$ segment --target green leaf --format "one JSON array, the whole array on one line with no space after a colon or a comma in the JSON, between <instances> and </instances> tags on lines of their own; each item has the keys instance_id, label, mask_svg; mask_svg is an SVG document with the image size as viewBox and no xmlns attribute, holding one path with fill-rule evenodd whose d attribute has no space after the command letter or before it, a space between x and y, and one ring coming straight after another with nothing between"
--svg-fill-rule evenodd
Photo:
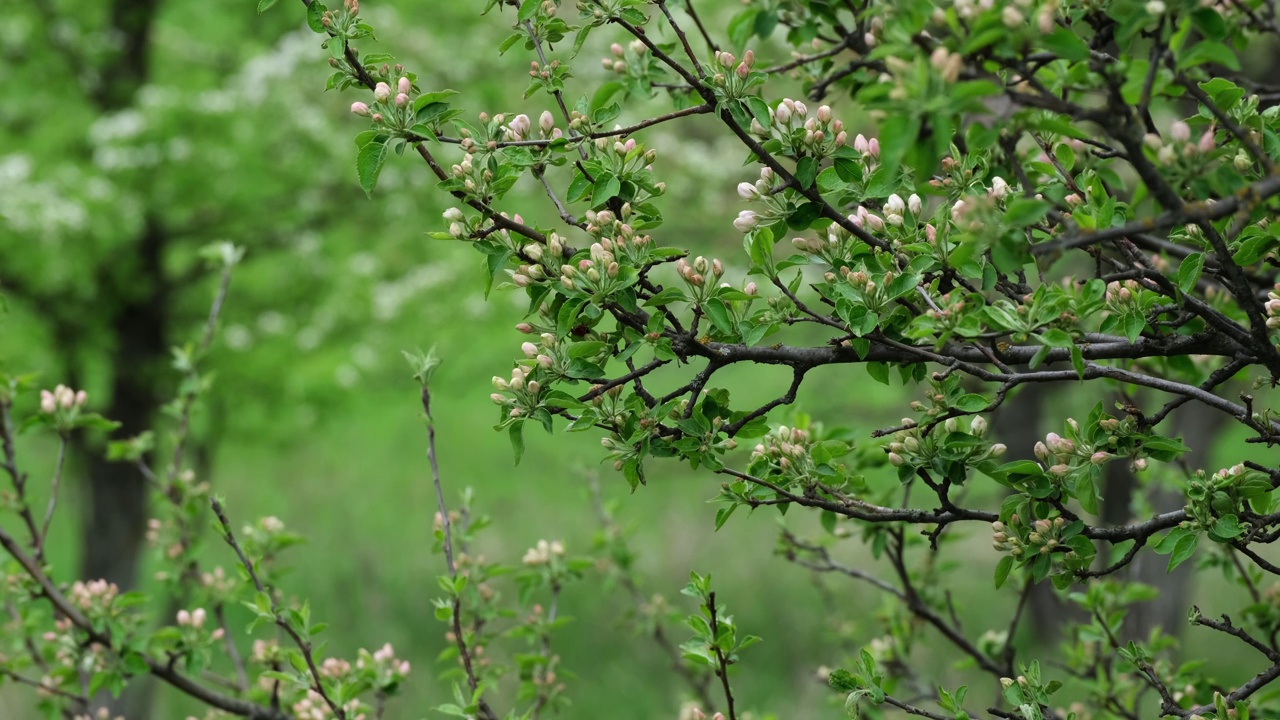
<instances>
[{"instance_id":1,"label":"green leaf","mask_svg":"<svg viewBox=\"0 0 1280 720\"><path fill-rule=\"evenodd\" d=\"M541 0L523 0L519 8L517 20L522 23L531 19L536 15L541 4Z\"/></svg>"},{"instance_id":2,"label":"green leaf","mask_svg":"<svg viewBox=\"0 0 1280 720\"><path fill-rule=\"evenodd\" d=\"M888 363L880 362L868 362L865 366L867 372L873 379L882 384L886 385L890 384L889 378L890 370Z\"/></svg>"},{"instance_id":3,"label":"green leaf","mask_svg":"<svg viewBox=\"0 0 1280 720\"><path fill-rule=\"evenodd\" d=\"M1197 532L1188 528L1176 527L1164 536L1157 544L1154 549L1157 554L1171 554L1168 568L1170 572L1187 559L1195 552L1198 542L1199 536Z\"/></svg>"},{"instance_id":4,"label":"green leaf","mask_svg":"<svg viewBox=\"0 0 1280 720\"><path fill-rule=\"evenodd\" d=\"M523 421L516 421L509 426L509 437L513 451L515 464L519 464L524 451Z\"/></svg>"},{"instance_id":5,"label":"green leaf","mask_svg":"<svg viewBox=\"0 0 1280 720\"><path fill-rule=\"evenodd\" d=\"M388 147L385 137L376 137L359 149L357 160L357 169L360 185L368 197L372 192L376 186L378 177L387 157Z\"/></svg>"},{"instance_id":6,"label":"green leaf","mask_svg":"<svg viewBox=\"0 0 1280 720\"><path fill-rule=\"evenodd\" d=\"M1090 51L1088 45L1072 30L1059 26L1053 33L1040 38L1041 43L1051 52L1073 62L1085 60L1090 57Z\"/></svg>"},{"instance_id":7,"label":"green leaf","mask_svg":"<svg viewBox=\"0 0 1280 720\"><path fill-rule=\"evenodd\" d=\"M1241 243L1233 255L1233 261L1237 264L1243 266L1251 265L1262 259L1273 247L1277 242L1277 238L1267 235L1254 235Z\"/></svg>"},{"instance_id":8,"label":"green leaf","mask_svg":"<svg viewBox=\"0 0 1280 720\"><path fill-rule=\"evenodd\" d=\"M1227 25L1222 15L1217 11L1203 6L1192 12L1192 20L1194 25L1208 40L1217 41L1223 40L1227 34Z\"/></svg>"},{"instance_id":9,"label":"green leaf","mask_svg":"<svg viewBox=\"0 0 1280 720\"><path fill-rule=\"evenodd\" d=\"M1239 58L1232 50L1222 43L1210 41L1202 41L1195 44L1181 59L1178 63L1178 68L1182 70L1206 63L1215 63L1236 71L1240 70Z\"/></svg>"},{"instance_id":10,"label":"green leaf","mask_svg":"<svg viewBox=\"0 0 1280 720\"><path fill-rule=\"evenodd\" d=\"M1047 214L1051 206L1049 202L1032 198L1019 198L1008 203L1005 216L1006 223L1016 227L1024 227L1036 223Z\"/></svg>"},{"instance_id":11,"label":"green leaf","mask_svg":"<svg viewBox=\"0 0 1280 720\"><path fill-rule=\"evenodd\" d=\"M798 161L796 169L795 176L802 189L807 189L811 187L818 173L818 161L814 158L810 156L805 156Z\"/></svg>"},{"instance_id":12,"label":"green leaf","mask_svg":"<svg viewBox=\"0 0 1280 720\"><path fill-rule=\"evenodd\" d=\"M730 42L736 50L741 50L756 31L756 17L761 11L757 8L749 8L735 16L730 22L727 29Z\"/></svg>"},{"instance_id":13,"label":"green leaf","mask_svg":"<svg viewBox=\"0 0 1280 720\"><path fill-rule=\"evenodd\" d=\"M1226 540L1230 540L1239 537L1244 531L1237 516L1233 514L1229 514L1218 518L1211 531L1214 536Z\"/></svg>"},{"instance_id":14,"label":"green leaf","mask_svg":"<svg viewBox=\"0 0 1280 720\"><path fill-rule=\"evenodd\" d=\"M626 93L626 87L623 83L616 81L609 81L602 84L593 94L590 106L592 113L609 104L612 99L620 93Z\"/></svg>"},{"instance_id":15,"label":"green leaf","mask_svg":"<svg viewBox=\"0 0 1280 720\"><path fill-rule=\"evenodd\" d=\"M1177 281L1180 289L1183 293L1188 293L1193 289L1200 278L1204 263L1204 253L1193 253L1183 260L1178 269Z\"/></svg>"},{"instance_id":16,"label":"green leaf","mask_svg":"<svg viewBox=\"0 0 1280 720\"><path fill-rule=\"evenodd\" d=\"M316 33L327 33L322 23L323 15L327 10L326 6L317 0L313 0L306 8L306 18L308 26Z\"/></svg>"},{"instance_id":17,"label":"green leaf","mask_svg":"<svg viewBox=\"0 0 1280 720\"><path fill-rule=\"evenodd\" d=\"M450 96L458 94L458 91L448 89L435 91L422 94L415 99L412 107L416 112L433 103L442 102Z\"/></svg>"},{"instance_id":18,"label":"green leaf","mask_svg":"<svg viewBox=\"0 0 1280 720\"><path fill-rule=\"evenodd\" d=\"M592 197L592 205L595 206L601 205L611 198L617 196L621 188L621 184L617 177L610 173L603 173L597 177L593 190Z\"/></svg>"},{"instance_id":19,"label":"green leaf","mask_svg":"<svg viewBox=\"0 0 1280 720\"><path fill-rule=\"evenodd\" d=\"M260 15L262 13L276 4L278 0L259 0L257 4L257 11Z\"/></svg>"},{"instance_id":20,"label":"green leaf","mask_svg":"<svg viewBox=\"0 0 1280 720\"><path fill-rule=\"evenodd\" d=\"M1010 555L1004 555L997 564L995 571L995 575L994 579L996 588L999 589L1006 581L1014 565L1014 558Z\"/></svg>"}]
</instances>

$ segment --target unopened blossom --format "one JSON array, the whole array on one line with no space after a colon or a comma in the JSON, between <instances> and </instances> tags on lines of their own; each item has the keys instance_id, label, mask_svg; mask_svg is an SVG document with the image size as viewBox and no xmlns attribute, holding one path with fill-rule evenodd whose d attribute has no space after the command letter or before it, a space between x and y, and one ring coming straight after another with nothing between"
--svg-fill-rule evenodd
<instances>
[{"instance_id":1,"label":"unopened blossom","mask_svg":"<svg viewBox=\"0 0 1280 720\"><path fill-rule=\"evenodd\" d=\"M1170 136L1174 141L1181 142L1187 142L1190 138L1190 126L1184 121L1179 120L1172 123L1170 127Z\"/></svg>"},{"instance_id":2,"label":"unopened blossom","mask_svg":"<svg viewBox=\"0 0 1280 720\"><path fill-rule=\"evenodd\" d=\"M1215 133L1214 128L1210 127L1201 136L1197 144L1197 150L1201 153L1209 153L1215 148Z\"/></svg>"},{"instance_id":3,"label":"unopened blossom","mask_svg":"<svg viewBox=\"0 0 1280 720\"><path fill-rule=\"evenodd\" d=\"M401 77L398 81L397 91L401 94L409 94L412 90L412 82L406 77Z\"/></svg>"},{"instance_id":4,"label":"unopened blossom","mask_svg":"<svg viewBox=\"0 0 1280 720\"><path fill-rule=\"evenodd\" d=\"M376 84L374 91L374 97L377 102L381 103L385 103L392 95L390 86L384 82L380 82Z\"/></svg>"},{"instance_id":5,"label":"unopened blossom","mask_svg":"<svg viewBox=\"0 0 1280 720\"><path fill-rule=\"evenodd\" d=\"M369 116L369 108L366 103L357 101L352 103L350 110L353 114L366 117Z\"/></svg>"},{"instance_id":6,"label":"unopened blossom","mask_svg":"<svg viewBox=\"0 0 1280 720\"><path fill-rule=\"evenodd\" d=\"M737 192L740 197L745 200L754 200L760 197L760 192L753 183L742 182L737 185Z\"/></svg>"},{"instance_id":7,"label":"unopened blossom","mask_svg":"<svg viewBox=\"0 0 1280 720\"><path fill-rule=\"evenodd\" d=\"M1010 189L1006 181L1001 176L996 176L992 178L990 195L997 199L1002 199L1008 195Z\"/></svg>"},{"instance_id":8,"label":"unopened blossom","mask_svg":"<svg viewBox=\"0 0 1280 720\"><path fill-rule=\"evenodd\" d=\"M744 233L749 232L757 226L759 222L759 216L754 211L746 210L742 210L738 215L733 224L736 229Z\"/></svg>"}]
</instances>

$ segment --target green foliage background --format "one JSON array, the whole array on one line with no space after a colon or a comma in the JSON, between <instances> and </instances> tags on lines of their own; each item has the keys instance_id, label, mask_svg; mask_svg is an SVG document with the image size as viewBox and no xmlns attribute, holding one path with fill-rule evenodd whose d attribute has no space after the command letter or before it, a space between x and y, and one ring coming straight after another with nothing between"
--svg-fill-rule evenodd
<instances>
[{"instance_id":1,"label":"green foliage background","mask_svg":"<svg viewBox=\"0 0 1280 720\"><path fill-rule=\"evenodd\" d=\"M390 160L371 200L356 185L352 137L363 125L345 112L352 97L320 92L328 73L323 52L296 7L257 18L252 3L162 3L153 38L152 77L131 107L104 115L85 99L93 60L105 47L105 5L92 0L49 0L53 23L34 4L5 8L0 28L0 363L12 370L39 368L48 387L79 366L91 397L100 398L113 349L96 301L106 286L137 281L131 244L151 217L179 238L165 256L179 341L192 336L212 294L213 278L200 271L195 249L225 239L247 247L249 260L236 274L214 355L217 389L198 417L198 435L214 445L209 479L238 523L273 514L311 542L293 551L290 592L311 599L315 616L329 622L329 651L343 656L390 641L415 666L409 687L387 716L420 718L449 691L437 678L444 631L430 612L442 561L430 553L433 505L416 391L398 351L434 345L445 360L433 392L445 482L452 495L473 486L481 508L498 520L481 552L513 561L540 538L564 540L571 555L587 552L596 530L585 478L597 474L611 499L627 496L623 479L596 463L600 448L585 438L531 435L524 462L515 468L505 434L491 432L490 376L507 372L523 338L513 328L521 300L499 290L485 303L481 259L459 244L429 240L424 233L442 229L440 195L416 157ZM687 611L678 592L691 569L710 570L745 631L766 638L746 659L737 690L742 705L790 718L840 714L815 670L842 661L852 646L873 636L882 599L853 584L820 580L772 555L775 512L713 532L715 478L666 463L620 507L649 589ZM480 2L369 1L364 11L425 88L466 90L470 112L541 112L545 97L522 103L524 59L495 51L511 20L479 16ZM633 605L594 577L566 590L563 612L575 618L556 641L566 667L577 672L571 716L674 717L684 692L651 642L632 635L624 620ZM669 185L665 233L705 252L731 253L741 237L730 228L741 150L725 150L710 126L705 133L649 133ZM909 399L848 368L813 372L798 403L819 419L855 429L860 437L898 417ZM979 628L1005 617L1013 598L984 594L996 555L969 556L960 545L948 559L966 565L957 605L967 627ZM764 402L789 380L783 371L725 372L730 390ZM76 567L78 500L73 492L55 530L54 563L65 570ZM576 66L575 93L588 92L608 74L594 61L613 39L598 32ZM33 703L27 690L0 689L0 716L22 718ZM36 477L44 476L51 447L30 441L21 449ZM194 710L162 690L156 717L181 717ZM718 0L703 14L723 28L740 4ZM913 659L926 674L955 660L920 648ZM73 329L69 353L58 352L50 317ZM521 211L539 189L521 184L504 208ZM235 565L225 547L208 543L206 564ZM157 371L154 381L170 387L172 374Z\"/></svg>"}]
</instances>

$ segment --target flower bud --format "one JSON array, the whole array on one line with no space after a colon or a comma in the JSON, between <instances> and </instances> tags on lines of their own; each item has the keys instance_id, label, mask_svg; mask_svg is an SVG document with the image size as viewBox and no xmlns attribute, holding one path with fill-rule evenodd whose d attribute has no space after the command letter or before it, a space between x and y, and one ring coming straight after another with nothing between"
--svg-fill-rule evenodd
<instances>
[{"instance_id":1,"label":"flower bud","mask_svg":"<svg viewBox=\"0 0 1280 720\"><path fill-rule=\"evenodd\" d=\"M745 200L754 200L760 197L760 193L753 183L742 182L738 184L737 189L738 195Z\"/></svg>"},{"instance_id":2,"label":"flower bud","mask_svg":"<svg viewBox=\"0 0 1280 720\"><path fill-rule=\"evenodd\" d=\"M412 91L412 82L406 77L401 77L398 81L398 87L397 87L399 94L406 94L406 95Z\"/></svg>"},{"instance_id":3,"label":"flower bud","mask_svg":"<svg viewBox=\"0 0 1280 720\"><path fill-rule=\"evenodd\" d=\"M369 116L369 108L367 104L363 102L353 102L349 110L354 114L365 117Z\"/></svg>"},{"instance_id":4,"label":"flower bud","mask_svg":"<svg viewBox=\"0 0 1280 720\"><path fill-rule=\"evenodd\" d=\"M1004 456L1007 451L1007 446L1001 443L997 443L991 446L990 453L989 453L992 458L998 458Z\"/></svg>"},{"instance_id":5,"label":"flower bud","mask_svg":"<svg viewBox=\"0 0 1280 720\"><path fill-rule=\"evenodd\" d=\"M385 103L391 96L391 88L386 82L380 82L375 85L374 94L375 100L380 103Z\"/></svg>"},{"instance_id":6,"label":"flower bud","mask_svg":"<svg viewBox=\"0 0 1280 720\"><path fill-rule=\"evenodd\" d=\"M1206 154L1212 151L1215 146L1215 130L1211 127L1203 133L1197 144L1197 149L1201 154Z\"/></svg>"},{"instance_id":7,"label":"flower bud","mask_svg":"<svg viewBox=\"0 0 1280 720\"><path fill-rule=\"evenodd\" d=\"M1169 133L1171 138L1177 142L1187 142L1190 137L1190 126L1184 121L1178 120L1171 124Z\"/></svg>"},{"instance_id":8,"label":"flower bud","mask_svg":"<svg viewBox=\"0 0 1280 720\"><path fill-rule=\"evenodd\" d=\"M748 210L743 210L738 215L733 224L735 228L741 232L745 233L749 232L759 224L759 217L755 212Z\"/></svg>"},{"instance_id":9,"label":"flower bud","mask_svg":"<svg viewBox=\"0 0 1280 720\"><path fill-rule=\"evenodd\" d=\"M407 94L403 93L396 94L395 101L394 101L396 106L402 108L406 107L409 102L409 98Z\"/></svg>"}]
</instances>

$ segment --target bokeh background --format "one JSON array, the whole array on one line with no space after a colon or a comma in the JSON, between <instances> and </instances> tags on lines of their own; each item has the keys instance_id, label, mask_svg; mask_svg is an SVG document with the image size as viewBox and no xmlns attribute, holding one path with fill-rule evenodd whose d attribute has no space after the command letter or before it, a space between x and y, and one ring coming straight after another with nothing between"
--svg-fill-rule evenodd
<instances>
[{"instance_id":1,"label":"bokeh background","mask_svg":"<svg viewBox=\"0 0 1280 720\"><path fill-rule=\"evenodd\" d=\"M434 347L444 361L433 386L443 477L452 502L464 487L474 488L478 508L495 519L479 550L514 563L538 539L560 539L572 555L588 553L597 528L586 483L596 476L631 537L644 589L689 612L695 605L678 593L692 570L709 571L742 628L766 640L746 654L736 682L741 705L760 717L839 717L840 701L816 678L819 666L841 664L851 645L877 637L880 599L870 588L819 578L773 555L779 514L762 511L714 531L716 477L669 462L651 465L648 485L635 493L600 458L596 436L529 433L525 459L515 466L505 433L494 433L490 377L507 373L523 338L514 328L524 309L523 295L502 289L484 298L482 259L458 243L429 239L447 206L425 167L412 156L390 159L371 199L357 187L353 138L363 123L345 110L356 96L323 91L330 68L298 5L287 1L259 18L251 1L195 3L174 0L38 0L6 4L0 17L0 367L88 389L95 407L111 415L123 392L156 404L172 396L176 380L166 348L195 339L216 282L196 253L206 243L227 240L245 247L210 360L217 384L196 418L194 468L213 485L238 523L274 514L309 542L289 551L289 592L310 599L316 619L328 622L326 654L345 656L389 642L414 666L412 680L387 717L420 719L451 695L435 659L445 643L431 606L443 562L431 552L432 497L418 397L400 350ZM503 57L496 51L513 18L495 12L480 17L482 3L369 0L362 6L379 39L362 50L389 52L418 75L423 89L459 89L469 119L481 111L537 114L551 105L545 96L522 101L528 59L518 46ZM556 639L575 700L568 717L674 717L687 694L656 646L626 622L634 603L592 575L566 591L562 611L575 619ZM754 175L739 147L697 120L648 130L641 139L660 152L656 168L669 187L659 241L726 258L731 279L742 277L734 185ZM848 426L862 438L904 414L908 392L872 382L859 367L812 372L797 406L829 425ZM85 548L119 529L89 527L89 476L117 477L122 498L131 482L97 462L102 438L89 438L74 456L51 557L62 578L74 578L88 562ZM955 603L970 635L1003 625L1015 598L988 589L995 554L969 552L990 542L980 531L941 559L962 566ZM577 61L570 96L589 92L611 74L598 63L618 36L597 31ZM735 396L765 400L785 390L788 374L761 369L722 373ZM944 648L914 648L912 663L948 682L963 677ZM548 222L540 188L523 181L500 206ZM35 478L48 477L53 445L26 437L19 448ZM33 718L31 692L0 687L0 717ZM708 26L723 28L742 5L734 0L704 0ZM161 688L153 718L184 717L195 708ZM836 99L837 111L856 131L873 128L851 103ZM204 563L234 567L227 549L207 541ZM757 51L765 60L788 58L783 44L763 42ZM151 553L136 574L143 589L154 586ZM663 103L630 104L624 121ZM784 521L804 531L811 520L793 515Z\"/></svg>"}]
</instances>

